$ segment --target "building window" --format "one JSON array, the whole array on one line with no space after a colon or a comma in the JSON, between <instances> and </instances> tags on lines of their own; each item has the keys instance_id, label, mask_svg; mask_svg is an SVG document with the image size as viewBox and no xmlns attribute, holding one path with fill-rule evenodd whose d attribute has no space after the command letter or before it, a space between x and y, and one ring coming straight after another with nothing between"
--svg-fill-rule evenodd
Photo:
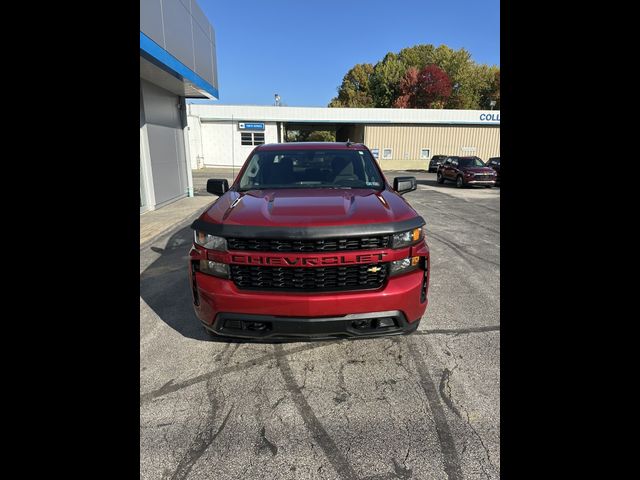
<instances>
[{"instance_id":1,"label":"building window","mask_svg":"<svg viewBox=\"0 0 640 480\"><path fill-rule=\"evenodd\" d=\"M242 132L241 135L241 145L245 146L246 145L251 145L253 144L252 139L252 133L248 132Z\"/></svg>"},{"instance_id":2,"label":"building window","mask_svg":"<svg viewBox=\"0 0 640 480\"><path fill-rule=\"evenodd\" d=\"M241 145L245 146L260 145L265 143L265 135L263 132L259 132L254 133L250 132L241 132Z\"/></svg>"},{"instance_id":3,"label":"building window","mask_svg":"<svg viewBox=\"0 0 640 480\"><path fill-rule=\"evenodd\" d=\"M424 148L420 150L420 159L429 159L430 157L430 149L426 148Z\"/></svg>"},{"instance_id":4,"label":"building window","mask_svg":"<svg viewBox=\"0 0 640 480\"><path fill-rule=\"evenodd\" d=\"M382 159L392 159L392 153L393 153L391 148L384 148L383 151L382 155Z\"/></svg>"}]
</instances>

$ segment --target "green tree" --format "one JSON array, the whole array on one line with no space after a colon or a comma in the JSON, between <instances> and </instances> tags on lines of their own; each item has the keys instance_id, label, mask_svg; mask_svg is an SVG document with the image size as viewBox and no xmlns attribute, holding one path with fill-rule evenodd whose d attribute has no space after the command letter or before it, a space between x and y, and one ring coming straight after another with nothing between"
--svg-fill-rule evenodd
<instances>
[{"instance_id":1,"label":"green tree","mask_svg":"<svg viewBox=\"0 0 640 480\"><path fill-rule=\"evenodd\" d=\"M373 65L369 64L358 64L351 68L344 77L341 85L338 89L338 96L333 98L328 106L332 107L374 107L373 100L370 93L370 78L373 72Z\"/></svg>"},{"instance_id":2,"label":"green tree","mask_svg":"<svg viewBox=\"0 0 640 480\"><path fill-rule=\"evenodd\" d=\"M370 89L373 102L375 107L384 108L391 107L400 94L399 89L400 81L406 72L407 68L406 64L396 54L389 52L383 59L374 66L373 73L370 78Z\"/></svg>"},{"instance_id":3,"label":"green tree","mask_svg":"<svg viewBox=\"0 0 640 480\"><path fill-rule=\"evenodd\" d=\"M489 75L489 80L486 85L481 94L481 108L486 109L490 109L491 107L490 101L495 101L494 109L500 109L500 70L496 67L491 67Z\"/></svg>"},{"instance_id":4,"label":"green tree","mask_svg":"<svg viewBox=\"0 0 640 480\"><path fill-rule=\"evenodd\" d=\"M441 66L436 62L435 53L435 47L430 44L420 44L412 47L408 47L401 50L398 54L399 59L406 65L406 68L415 67L418 71L430 64L435 64Z\"/></svg>"},{"instance_id":5,"label":"green tree","mask_svg":"<svg viewBox=\"0 0 640 480\"><path fill-rule=\"evenodd\" d=\"M322 131L311 131L307 137L307 141L328 142L335 142L335 132L331 131L327 131L322 130Z\"/></svg>"},{"instance_id":6,"label":"green tree","mask_svg":"<svg viewBox=\"0 0 640 480\"><path fill-rule=\"evenodd\" d=\"M335 131L315 130L316 131L308 130L287 130L286 135L286 142L304 142L308 141L327 142L335 142Z\"/></svg>"},{"instance_id":7,"label":"green tree","mask_svg":"<svg viewBox=\"0 0 640 480\"><path fill-rule=\"evenodd\" d=\"M339 95L330 102L330 107L392 107L400 95L400 82L409 68L413 67L420 71L428 65L435 65L444 70L451 81L452 94L445 102L435 102L440 107L455 109L486 109L492 98L499 103L499 67L476 64L471 58L471 54L463 48L455 50L445 45L435 46L426 43L402 49L397 54L390 52L372 67L368 64L359 64L347 72L338 91Z\"/></svg>"}]
</instances>

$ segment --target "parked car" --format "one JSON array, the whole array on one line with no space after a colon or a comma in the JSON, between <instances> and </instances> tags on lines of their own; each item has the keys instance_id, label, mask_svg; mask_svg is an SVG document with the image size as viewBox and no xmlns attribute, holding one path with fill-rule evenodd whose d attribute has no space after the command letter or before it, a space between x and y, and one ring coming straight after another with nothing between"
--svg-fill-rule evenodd
<instances>
[{"instance_id":1,"label":"parked car","mask_svg":"<svg viewBox=\"0 0 640 480\"><path fill-rule=\"evenodd\" d=\"M495 186L497 173L491 168L486 166L479 157L473 156L464 157L460 156L451 156L446 159L444 163L438 167L437 176L437 183L442 184L447 180L456 182L458 188L475 185L484 186L490 188Z\"/></svg>"},{"instance_id":2,"label":"parked car","mask_svg":"<svg viewBox=\"0 0 640 480\"><path fill-rule=\"evenodd\" d=\"M446 160L447 156L445 155L434 155L431 159L429 164L428 171L429 172L436 172L439 166L440 165Z\"/></svg>"},{"instance_id":3,"label":"parked car","mask_svg":"<svg viewBox=\"0 0 640 480\"><path fill-rule=\"evenodd\" d=\"M488 160L487 165L489 167L495 170L496 174L496 185L500 185L500 157L493 157Z\"/></svg>"},{"instance_id":4,"label":"parked car","mask_svg":"<svg viewBox=\"0 0 640 480\"><path fill-rule=\"evenodd\" d=\"M429 278L429 249L425 241L423 229L425 222L401 195L417 189L416 177L396 177L390 186L366 145L348 143L291 143L260 145L252 151L230 188L227 180L209 179L206 190L219 197L192 225L194 237L189 260L189 280L195 312L205 329L214 336L264 339L354 337L407 334L416 330L426 309Z\"/></svg>"}]
</instances>

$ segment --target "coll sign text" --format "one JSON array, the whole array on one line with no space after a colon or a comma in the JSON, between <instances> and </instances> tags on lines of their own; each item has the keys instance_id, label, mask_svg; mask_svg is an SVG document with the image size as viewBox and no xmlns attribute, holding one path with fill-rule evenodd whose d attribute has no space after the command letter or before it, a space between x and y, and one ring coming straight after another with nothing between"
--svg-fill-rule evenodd
<instances>
[{"instance_id":1,"label":"coll sign text","mask_svg":"<svg viewBox=\"0 0 640 480\"><path fill-rule=\"evenodd\" d=\"M498 113L493 114L495 113L487 114L484 113L480 114L480 120L483 121L495 121L499 122L500 120L500 114Z\"/></svg>"}]
</instances>

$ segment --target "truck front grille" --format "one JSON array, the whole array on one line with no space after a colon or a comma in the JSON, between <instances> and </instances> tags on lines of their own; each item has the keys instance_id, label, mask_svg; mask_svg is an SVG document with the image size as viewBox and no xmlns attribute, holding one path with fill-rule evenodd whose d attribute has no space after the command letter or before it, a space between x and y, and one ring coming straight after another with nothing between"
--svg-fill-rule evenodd
<instances>
[{"instance_id":1,"label":"truck front grille","mask_svg":"<svg viewBox=\"0 0 640 480\"><path fill-rule=\"evenodd\" d=\"M384 283L388 274L388 263L378 263L376 264L367 264L331 267L312 267L308 268L236 265L230 265L231 278L237 287L241 289L318 292L326 291L359 290L380 288Z\"/></svg>"},{"instance_id":2,"label":"truck front grille","mask_svg":"<svg viewBox=\"0 0 640 480\"><path fill-rule=\"evenodd\" d=\"M239 250L269 252L327 252L336 251L377 249L388 248L390 244L390 240L389 236L373 236L371 237L339 238L335 239L319 239L315 240L309 239L300 240L280 239L258 239L228 238L227 242L229 250Z\"/></svg>"},{"instance_id":3,"label":"truck front grille","mask_svg":"<svg viewBox=\"0 0 640 480\"><path fill-rule=\"evenodd\" d=\"M472 180L479 181L488 181L495 180L495 177L491 175L487 175L481 174L483 175L475 175Z\"/></svg>"}]
</instances>

